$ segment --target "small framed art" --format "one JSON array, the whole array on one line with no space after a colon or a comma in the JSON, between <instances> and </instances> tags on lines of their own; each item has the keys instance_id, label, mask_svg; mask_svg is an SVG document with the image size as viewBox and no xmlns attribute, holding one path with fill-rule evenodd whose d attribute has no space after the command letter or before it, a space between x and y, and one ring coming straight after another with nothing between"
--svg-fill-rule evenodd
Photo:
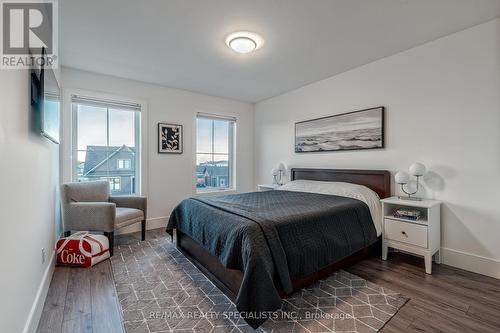
<instances>
[{"instance_id":1,"label":"small framed art","mask_svg":"<svg viewBox=\"0 0 500 333\"><path fill-rule=\"evenodd\" d=\"M182 125L174 124L162 123L158 123L158 153L168 153L181 154L183 151L183 129Z\"/></svg>"}]
</instances>

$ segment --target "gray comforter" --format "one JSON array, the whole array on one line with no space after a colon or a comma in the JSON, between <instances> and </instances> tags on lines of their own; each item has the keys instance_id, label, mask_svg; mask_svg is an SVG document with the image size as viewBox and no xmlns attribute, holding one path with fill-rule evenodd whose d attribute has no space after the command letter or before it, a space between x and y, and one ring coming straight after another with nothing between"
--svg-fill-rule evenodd
<instances>
[{"instance_id":1,"label":"gray comforter","mask_svg":"<svg viewBox=\"0 0 500 333\"><path fill-rule=\"evenodd\" d=\"M212 254L218 257L225 267L242 270L244 274L242 284L236 299L236 306L248 323L255 328L261 325L271 313L281 307L281 299L278 293L278 287L288 293L292 292L292 279L310 274L338 261L377 241L376 231L367 205L359 200L337 196L301 192L281 191L269 191L199 198L190 198L183 201L172 212L167 227L168 232L175 228L190 236Z\"/></svg>"}]
</instances>

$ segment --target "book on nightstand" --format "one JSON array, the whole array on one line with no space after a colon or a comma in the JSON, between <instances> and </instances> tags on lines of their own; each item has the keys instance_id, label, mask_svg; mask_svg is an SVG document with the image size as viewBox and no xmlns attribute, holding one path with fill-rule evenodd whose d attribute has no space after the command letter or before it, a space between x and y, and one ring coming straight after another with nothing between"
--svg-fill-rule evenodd
<instances>
[{"instance_id":1,"label":"book on nightstand","mask_svg":"<svg viewBox=\"0 0 500 333\"><path fill-rule=\"evenodd\" d=\"M407 219L410 220L415 221L419 220L420 216L421 216L421 212L417 210L399 209L398 209L394 211L393 216L397 218Z\"/></svg>"}]
</instances>

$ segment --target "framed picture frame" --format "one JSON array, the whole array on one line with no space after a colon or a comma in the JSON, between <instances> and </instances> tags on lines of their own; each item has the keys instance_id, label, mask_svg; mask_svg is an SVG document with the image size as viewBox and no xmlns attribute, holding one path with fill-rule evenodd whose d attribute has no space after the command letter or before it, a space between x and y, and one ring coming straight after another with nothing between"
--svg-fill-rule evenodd
<instances>
[{"instance_id":1,"label":"framed picture frame","mask_svg":"<svg viewBox=\"0 0 500 333\"><path fill-rule=\"evenodd\" d=\"M385 135L384 131L385 123L385 106L376 107L308 120L295 123L295 153L320 152L344 151L355 150L378 149L385 148Z\"/></svg>"},{"instance_id":2,"label":"framed picture frame","mask_svg":"<svg viewBox=\"0 0 500 333\"><path fill-rule=\"evenodd\" d=\"M162 123L158 123L158 153L179 154L183 154L183 126L178 124Z\"/></svg>"}]
</instances>

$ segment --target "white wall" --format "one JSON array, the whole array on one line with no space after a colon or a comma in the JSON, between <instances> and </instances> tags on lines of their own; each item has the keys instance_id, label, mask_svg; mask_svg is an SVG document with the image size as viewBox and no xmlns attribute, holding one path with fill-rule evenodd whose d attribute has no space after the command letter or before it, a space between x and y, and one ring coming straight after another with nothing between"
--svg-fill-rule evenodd
<instances>
[{"instance_id":1,"label":"white wall","mask_svg":"<svg viewBox=\"0 0 500 333\"><path fill-rule=\"evenodd\" d=\"M146 102L148 122L144 139L148 139L147 165L146 169L148 180L146 185L148 200L148 218L153 226L163 225L171 211L181 200L195 194L195 116L198 111L209 113L235 115L237 119L236 187L238 191L250 191L254 189L253 127L253 105L165 87L86 72L68 68L64 68L62 72L62 83L64 90L64 104L63 109L65 129L69 129L68 124L70 115L69 92L74 89L82 89L92 92L105 93ZM184 135L184 154L157 154L157 126L158 122L169 122L183 125ZM64 180L69 181L71 172L69 161L69 132L65 131L65 141L63 150L64 166Z\"/></svg>"},{"instance_id":2,"label":"white wall","mask_svg":"<svg viewBox=\"0 0 500 333\"><path fill-rule=\"evenodd\" d=\"M56 199L58 179L59 147L41 136L35 124L34 112L30 108L30 88L29 73L24 70L0 70L0 173L1 177L0 206L1 213L0 252L2 297L0 297L0 332L19 332L36 329L53 268L51 261L55 241ZM47 250L47 261L42 263L41 248Z\"/></svg>"},{"instance_id":3,"label":"white wall","mask_svg":"<svg viewBox=\"0 0 500 333\"><path fill-rule=\"evenodd\" d=\"M255 117L255 131L256 181L262 184L271 182L270 170L280 160L291 166L301 167L387 169L393 171L406 168L416 160L427 165L432 173L421 195L443 200L442 221L442 243L445 263L500 278L500 206L499 201L500 171L500 21L497 19L313 84L256 104ZM294 153L294 122L381 105L386 107L386 150L299 154Z\"/></svg>"}]
</instances>

